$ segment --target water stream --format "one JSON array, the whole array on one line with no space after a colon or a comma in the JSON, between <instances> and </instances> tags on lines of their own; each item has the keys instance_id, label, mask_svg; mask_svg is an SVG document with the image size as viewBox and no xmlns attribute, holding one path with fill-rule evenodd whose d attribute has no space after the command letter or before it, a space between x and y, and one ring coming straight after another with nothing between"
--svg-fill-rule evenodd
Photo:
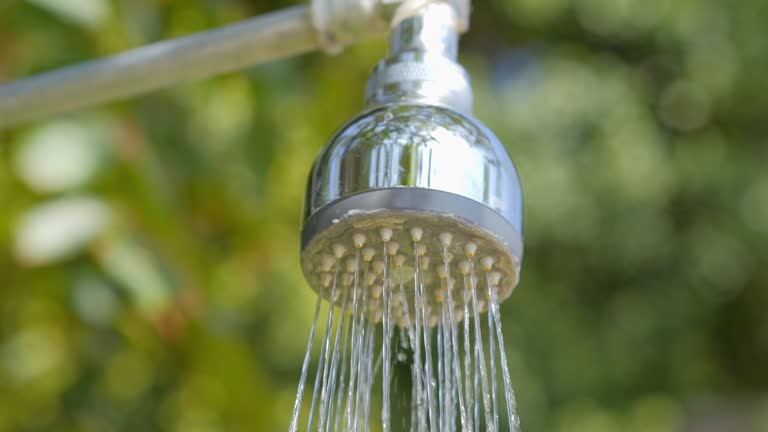
<instances>
[{"instance_id":1,"label":"water stream","mask_svg":"<svg viewBox=\"0 0 768 432\"><path fill-rule=\"evenodd\" d=\"M498 302L498 281L488 269L481 269L478 279L472 255L455 265L447 247L443 250L442 262L436 266L440 288L430 293L424 280L429 258L423 254L419 243L414 243L412 261L399 254L399 245L393 241L384 241L381 260L372 260L373 253L361 253L360 249L343 263L337 260L320 290L288 432L297 432L304 423L307 431L331 431L408 430L412 432L481 431L519 431L519 423L505 349ZM325 325L320 343L312 392L304 395L315 336L323 320ZM393 376L402 381L403 375L397 372L405 367L410 368L410 391L393 388ZM320 298L336 299L336 305L329 308L325 321L320 318ZM410 407L406 410L393 403L392 398L410 398ZM456 277L460 277L463 283L456 284Z\"/></svg>"}]
</instances>

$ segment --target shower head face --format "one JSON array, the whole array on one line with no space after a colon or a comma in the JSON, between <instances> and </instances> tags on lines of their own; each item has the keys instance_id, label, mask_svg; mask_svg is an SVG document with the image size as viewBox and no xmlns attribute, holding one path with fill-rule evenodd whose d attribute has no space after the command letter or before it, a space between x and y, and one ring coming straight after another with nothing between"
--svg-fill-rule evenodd
<instances>
[{"instance_id":1,"label":"shower head face","mask_svg":"<svg viewBox=\"0 0 768 432\"><path fill-rule=\"evenodd\" d=\"M302 253L302 268L307 282L326 299L349 311L353 310L356 291L360 299L363 289L367 298L366 316L374 322L382 321L384 298L383 290L388 286L392 296L392 318L399 327L410 327L409 319L415 316L414 305L423 305L430 327L441 321L440 314L444 303L453 306L456 322L464 319L463 307L471 301L471 289L477 290L478 312L484 312L491 299L491 288L496 302L500 302L509 297L518 281L521 261L501 239L488 231L459 217L441 212L397 210L382 210L372 211L354 211L315 236ZM422 297L416 298L418 288Z\"/></svg>"},{"instance_id":2,"label":"shower head face","mask_svg":"<svg viewBox=\"0 0 768 432\"><path fill-rule=\"evenodd\" d=\"M411 229L418 228L425 232L423 243L433 267L425 271L423 281L434 298L439 298L440 282L436 269L443 265L443 252L459 257L450 263L448 273L456 277L461 275L460 262L466 259L461 251L469 242L477 247L476 261L488 255L494 263L492 271L499 280L499 300L507 297L517 282L522 254L522 200L518 175L505 148L486 127L471 117L440 106L413 104L388 104L366 112L343 127L323 150L314 165L309 178L303 218L302 239L302 265L305 276L312 288L330 297L330 290L323 290L323 283L333 271L326 256L334 257L333 245L342 245L350 254L355 251L352 235L362 233L371 248L383 259L383 242L379 230L392 230L395 241L403 247L410 270L414 270L416 247L409 233ZM445 247L440 242L441 233L451 233L453 241Z\"/></svg>"}]
</instances>

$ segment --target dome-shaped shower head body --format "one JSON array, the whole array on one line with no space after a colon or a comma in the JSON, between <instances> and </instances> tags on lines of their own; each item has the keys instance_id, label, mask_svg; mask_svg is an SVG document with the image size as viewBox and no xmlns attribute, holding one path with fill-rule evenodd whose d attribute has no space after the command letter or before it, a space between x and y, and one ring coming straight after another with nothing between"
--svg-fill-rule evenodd
<instances>
[{"instance_id":1,"label":"dome-shaped shower head body","mask_svg":"<svg viewBox=\"0 0 768 432\"><path fill-rule=\"evenodd\" d=\"M335 201L358 193L393 188L417 188L447 192L443 200L445 205L458 211L457 216L463 216L499 233L517 253L521 253L520 239L511 239L502 227L495 226L495 217L472 213L475 209L462 210L456 207L461 203L472 206L465 198L497 212L500 225L502 219L519 236L522 224L522 201L519 179L514 166L504 147L488 128L472 118L449 109L436 106L404 104L392 104L374 109L353 120L336 134L318 157L312 169L308 185L304 213L304 222L310 222L314 214ZM317 228L311 227L305 230L304 244ZM429 202L423 202L424 210L432 210ZM456 203L450 203L450 194L456 195ZM403 195L411 192L400 190Z\"/></svg>"}]
</instances>

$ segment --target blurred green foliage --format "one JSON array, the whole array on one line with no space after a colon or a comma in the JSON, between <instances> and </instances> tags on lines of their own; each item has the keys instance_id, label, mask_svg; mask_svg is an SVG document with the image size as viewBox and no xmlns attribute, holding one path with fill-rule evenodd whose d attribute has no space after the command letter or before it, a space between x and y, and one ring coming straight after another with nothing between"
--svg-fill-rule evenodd
<instances>
[{"instance_id":1,"label":"blurred green foliage","mask_svg":"<svg viewBox=\"0 0 768 432\"><path fill-rule=\"evenodd\" d=\"M476 92L476 113L507 144L524 184L526 255L520 288L502 307L508 350L524 430L565 432L768 431L768 78L768 1L494 0L475 3L471 32L463 39L463 60L470 70ZM313 53L0 133L0 431L225 431L286 429L310 324L314 297L301 278L298 259L299 216L305 178L314 156L332 131L360 110L366 74L386 49L382 40L351 47L335 58ZM0 0L0 82L167 38L197 32L285 6L282 2L234 0Z\"/></svg>"}]
</instances>

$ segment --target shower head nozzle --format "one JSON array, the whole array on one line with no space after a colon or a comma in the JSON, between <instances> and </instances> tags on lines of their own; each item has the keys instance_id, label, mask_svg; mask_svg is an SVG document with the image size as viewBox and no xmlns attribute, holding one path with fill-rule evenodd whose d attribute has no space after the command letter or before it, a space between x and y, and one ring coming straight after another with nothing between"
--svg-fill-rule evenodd
<instances>
[{"instance_id":1,"label":"shower head nozzle","mask_svg":"<svg viewBox=\"0 0 768 432\"><path fill-rule=\"evenodd\" d=\"M471 281L470 287L487 285L486 294L494 287L500 301L508 296L518 281L522 252L522 205L520 184L516 170L504 147L491 131L471 116L471 91L466 73L455 60L458 35L449 5L437 5L402 21L393 29L390 55L376 66L367 89L367 110L340 129L317 158L308 180L301 238L303 272L310 286L327 298L341 304L347 289L369 289L373 300L372 317L377 318L376 295L382 284L400 284L418 278L430 303L440 303L447 290L455 290L455 279L477 268L487 276L480 281ZM454 297L460 302L464 297L458 292Z\"/></svg>"}]
</instances>

